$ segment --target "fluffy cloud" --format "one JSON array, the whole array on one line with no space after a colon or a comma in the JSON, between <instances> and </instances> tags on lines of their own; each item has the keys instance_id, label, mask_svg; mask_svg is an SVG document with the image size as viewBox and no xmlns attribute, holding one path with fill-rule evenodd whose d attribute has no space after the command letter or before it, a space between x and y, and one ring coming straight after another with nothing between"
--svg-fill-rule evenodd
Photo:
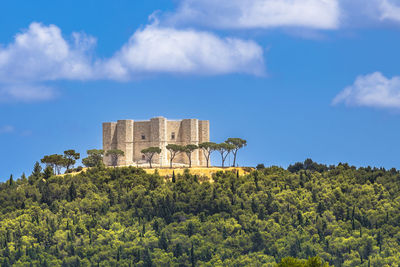
<instances>
[{"instance_id":1,"label":"fluffy cloud","mask_svg":"<svg viewBox=\"0 0 400 267\"><path fill-rule=\"evenodd\" d=\"M213 75L217 74L238 73L245 73L257 75L262 75L264 71L263 52L262 48L252 41L245 41L233 38L220 38L213 34L206 32L201 32L193 30L179 30L172 28L165 28L155 25L151 25L142 30L138 30L130 39L128 43L110 59L100 65L103 69L104 75L110 78L123 79L128 79L140 74L153 73L172 73Z\"/></svg>"},{"instance_id":2,"label":"fluffy cloud","mask_svg":"<svg viewBox=\"0 0 400 267\"><path fill-rule=\"evenodd\" d=\"M39 23L32 23L27 30L20 33L15 36L14 42L4 47L0 47L0 100L7 100L32 101L45 100L53 98L55 93L53 88L39 83L58 80L85 80L93 78L92 63L89 55L96 42L94 38L83 34L73 33L71 42L66 41L63 37L59 28L54 25L46 26Z\"/></svg>"},{"instance_id":3,"label":"fluffy cloud","mask_svg":"<svg viewBox=\"0 0 400 267\"><path fill-rule=\"evenodd\" d=\"M70 41L65 40L60 29L54 25L46 26L39 23L32 23L27 30L16 35L14 42L6 46L0 48L0 100L9 99L27 101L48 100L56 95L52 87L44 84L59 80L99 80L103 79L116 80L128 80L156 73L174 73L204 75L215 75L231 73L243 73L261 75L264 71L263 52L262 48L252 41L246 41L234 38L221 38L211 33L192 30L180 30L150 25L134 33L130 39L113 57L101 60L91 57L97 39L83 34L73 33Z\"/></svg>"},{"instance_id":4,"label":"fluffy cloud","mask_svg":"<svg viewBox=\"0 0 400 267\"><path fill-rule=\"evenodd\" d=\"M380 5L381 16L380 17L381 20L390 20L400 22L400 6L395 4L392 2L388 0L381 0Z\"/></svg>"},{"instance_id":5,"label":"fluffy cloud","mask_svg":"<svg viewBox=\"0 0 400 267\"><path fill-rule=\"evenodd\" d=\"M358 27L358 28L374 26L378 25L385 26L387 22L400 22L400 2L396 0L279 0L180 0L178 7L176 11L162 16L163 22L171 25L186 26L190 25L202 26L215 29L263 29L283 27L300 27L307 30L321 30Z\"/></svg>"},{"instance_id":6,"label":"fluffy cloud","mask_svg":"<svg viewBox=\"0 0 400 267\"><path fill-rule=\"evenodd\" d=\"M346 88L336 96L332 103L335 105L341 103L343 103L349 106L359 106L381 108L400 108L400 77L387 78L379 72L376 72L371 74L357 77L357 78L354 84Z\"/></svg>"},{"instance_id":7,"label":"fluffy cloud","mask_svg":"<svg viewBox=\"0 0 400 267\"><path fill-rule=\"evenodd\" d=\"M340 13L338 0L217 0L182 0L180 5L175 13L168 15L167 21L173 24L196 24L216 28L240 29L257 28L286 27L301 27L317 29L336 29L339 25L339 21Z\"/></svg>"},{"instance_id":8,"label":"fluffy cloud","mask_svg":"<svg viewBox=\"0 0 400 267\"><path fill-rule=\"evenodd\" d=\"M0 48L0 81L4 83L11 82L47 81L61 79L87 79L92 76L90 59L87 55L89 50L93 47L96 41L93 37L89 37L82 34L73 33L73 43L68 43L63 37L59 28L54 25L47 26L37 23L32 23L27 30L16 35L14 42L4 48Z\"/></svg>"}]
</instances>

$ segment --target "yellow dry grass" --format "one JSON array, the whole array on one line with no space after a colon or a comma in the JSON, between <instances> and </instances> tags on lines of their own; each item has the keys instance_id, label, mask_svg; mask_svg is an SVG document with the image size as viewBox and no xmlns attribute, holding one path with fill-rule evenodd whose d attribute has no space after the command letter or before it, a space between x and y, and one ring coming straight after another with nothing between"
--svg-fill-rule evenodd
<instances>
[{"instance_id":1,"label":"yellow dry grass","mask_svg":"<svg viewBox=\"0 0 400 267\"><path fill-rule=\"evenodd\" d=\"M220 171L226 172L227 171L231 171L235 172L239 171L239 175L244 175L249 173L250 168L234 167L224 168L214 167L206 168L195 167L188 169L190 173L191 174L193 175L204 176L211 178L213 174L214 174ZM172 168L153 169L145 168L147 169L143 169L149 174L152 174L157 170L160 176L172 176L172 175L174 171L176 175L179 174L183 174L185 169L187 169L188 168Z\"/></svg>"},{"instance_id":2,"label":"yellow dry grass","mask_svg":"<svg viewBox=\"0 0 400 267\"><path fill-rule=\"evenodd\" d=\"M202 168L198 167L195 167L191 168L151 168L153 169L147 168L143 168L146 173L150 174L154 174L156 170L157 170L160 176L167 177L172 177L173 172L175 172L175 175L182 174L183 174L185 169L188 169L190 174L194 175L203 176L210 178L212 178L212 175L220 171L224 172L228 171L239 172L239 175L244 175L249 174L250 171L255 169L254 168L244 167L230 167L224 168L218 167ZM68 174L70 175L74 176L76 175L87 170L87 168L85 168L80 172L76 172ZM62 174L58 176L63 176L68 175L66 174ZM113 167L108 167L111 168Z\"/></svg>"}]
</instances>

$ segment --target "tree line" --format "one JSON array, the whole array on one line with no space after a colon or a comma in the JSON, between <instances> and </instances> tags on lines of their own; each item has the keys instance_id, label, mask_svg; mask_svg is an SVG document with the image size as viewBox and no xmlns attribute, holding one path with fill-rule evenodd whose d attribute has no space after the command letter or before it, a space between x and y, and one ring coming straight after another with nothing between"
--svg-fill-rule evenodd
<instances>
[{"instance_id":1,"label":"tree line","mask_svg":"<svg viewBox=\"0 0 400 267\"><path fill-rule=\"evenodd\" d=\"M205 142L198 145L192 144L185 145L169 144L166 147L170 154L170 168L173 168L173 162L177 155L182 153L187 156L189 163L189 168L192 168L192 158L193 152L199 149L203 152L206 162L207 168L209 167L211 154L214 152L218 152L221 157L221 166L225 168L225 162L229 154L233 154L233 162L232 166L236 166L238 151L247 145L247 141L240 138L229 138L224 142L219 144L212 142ZM71 149L72 150L66 150L63 155L56 154L44 156L41 160L41 162L53 170L54 174L61 174L62 167L66 169L65 173L76 171L80 171L83 167L73 168L79 158L80 160L80 154ZM87 157L82 159L83 165L87 167L95 167L103 164L103 157L108 155L111 159L111 165L115 167L118 165L118 160L125 155L122 150L114 149L106 151L99 149L92 149L87 151ZM151 169L154 157L154 156L161 153L161 147L149 147L140 151L142 152Z\"/></svg>"}]
</instances>

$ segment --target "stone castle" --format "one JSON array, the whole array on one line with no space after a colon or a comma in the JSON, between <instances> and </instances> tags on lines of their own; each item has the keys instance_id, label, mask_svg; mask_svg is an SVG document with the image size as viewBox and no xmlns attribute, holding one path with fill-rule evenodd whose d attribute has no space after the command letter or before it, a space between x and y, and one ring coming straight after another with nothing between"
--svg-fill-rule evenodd
<instances>
[{"instance_id":1,"label":"stone castle","mask_svg":"<svg viewBox=\"0 0 400 267\"><path fill-rule=\"evenodd\" d=\"M175 144L182 145L193 144L198 145L204 142L209 142L209 121L195 119L169 120L163 117L152 118L148 121L118 120L118 122L109 122L103 123L103 150L106 151L113 149L118 149L124 152L124 156L118 159L118 166L139 165L144 165L147 163L145 158L141 151L146 148L151 147L159 147L162 151L159 155L155 155L153 159L153 165L160 167L168 167L170 160L170 154L166 148L167 144ZM193 152L192 157L192 166L206 166L206 159L202 151L198 149ZM174 166L187 166L188 162L187 155L183 153L179 153L173 160ZM106 166L112 165L111 158L104 156L104 162Z\"/></svg>"}]
</instances>

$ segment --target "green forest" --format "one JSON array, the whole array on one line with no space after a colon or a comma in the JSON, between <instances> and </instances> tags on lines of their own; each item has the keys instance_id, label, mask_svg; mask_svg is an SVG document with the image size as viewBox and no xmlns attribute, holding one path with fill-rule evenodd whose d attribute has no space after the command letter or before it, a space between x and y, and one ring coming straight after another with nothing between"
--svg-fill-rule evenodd
<instances>
[{"instance_id":1,"label":"green forest","mask_svg":"<svg viewBox=\"0 0 400 267\"><path fill-rule=\"evenodd\" d=\"M75 175L56 176L48 167L44 171L37 162L31 175L9 180L0 184L0 266L346 266L399 266L400 259L400 172L395 169L387 170L380 168L358 168L344 164L327 166L307 160L293 165L287 169L260 165L248 175L239 176L234 172L218 172L212 179L191 175L188 170L182 175L165 178L156 174L146 174L144 170L132 167L110 168L94 167Z\"/></svg>"}]
</instances>

